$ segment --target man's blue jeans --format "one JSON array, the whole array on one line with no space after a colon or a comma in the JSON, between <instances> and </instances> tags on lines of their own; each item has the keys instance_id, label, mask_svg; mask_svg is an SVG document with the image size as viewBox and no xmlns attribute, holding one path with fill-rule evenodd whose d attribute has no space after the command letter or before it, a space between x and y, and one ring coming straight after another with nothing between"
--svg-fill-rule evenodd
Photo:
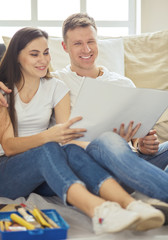
<instances>
[{"instance_id":1,"label":"man's blue jeans","mask_svg":"<svg viewBox=\"0 0 168 240\"><path fill-rule=\"evenodd\" d=\"M110 177L110 174L107 172L92 159L85 151L85 150L73 144L67 145L61 148L57 143L51 142L44 145L16 155L11 157L1 156L0 159L0 196L15 199L22 196L25 197L27 196L37 188L37 192L46 195L58 195L66 204L66 197L67 191L72 184L76 183L80 183L88 188L92 192L98 194L99 188L104 180Z\"/></svg>"},{"instance_id":2,"label":"man's blue jeans","mask_svg":"<svg viewBox=\"0 0 168 240\"><path fill-rule=\"evenodd\" d=\"M133 152L129 145L123 138L116 134L112 132L106 132L96 139L90 143L86 149L86 152L93 158L105 169L122 185L122 184L126 185L131 188L147 195L154 198L157 198L166 202L168 202L168 176L167 172L162 170L157 167L164 169L168 164L168 143L161 144L160 148L158 153L152 156L147 156ZM158 167L154 166L153 164L157 165Z\"/></svg>"}]
</instances>

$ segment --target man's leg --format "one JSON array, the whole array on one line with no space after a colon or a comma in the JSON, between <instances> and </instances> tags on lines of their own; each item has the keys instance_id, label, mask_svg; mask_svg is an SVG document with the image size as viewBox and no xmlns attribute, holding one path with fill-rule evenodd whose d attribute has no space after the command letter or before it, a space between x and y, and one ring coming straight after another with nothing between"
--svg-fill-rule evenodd
<instances>
[{"instance_id":1,"label":"man's leg","mask_svg":"<svg viewBox=\"0 0 168 240\"><path fill-rule=\"evenodd\" d=\"M152 164L164 170L168 165L168 141L166 142L165 142L159 145L159 149L157 153L153 155L146 155L139 153L137 153L139 157L140 157L146 160Z\"/></svg>"},{"instance_id":2,"label":"man's leg","mask_svg":"<svg viewBox=\"0 0 168 240\"><path fill-rule=\"evenodd\" d=\"M168 202L168 193L167 189L168 183L168 174L160 169L154 166L138 156L137 154L133 152L126 141L118 135L112 132L108 132L103 134L95 140L89 144L86 150L97 162L112 174L116 178L119 183L123 183L134 189L151 197L159 199Z\"/></svg>"}]
</instances>

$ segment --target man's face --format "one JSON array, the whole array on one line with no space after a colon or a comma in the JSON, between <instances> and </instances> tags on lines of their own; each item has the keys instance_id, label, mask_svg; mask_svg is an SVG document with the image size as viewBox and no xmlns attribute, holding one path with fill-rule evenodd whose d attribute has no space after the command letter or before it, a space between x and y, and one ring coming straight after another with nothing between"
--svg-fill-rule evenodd
<instances>
[{"instance_id":1,"label":"man's face","mask_svg":"<svg viewBox=\"0 0 168 240\"><path fill-rule=\"evenodd\" d=\"M66 43L63 43L64 50L69 54L71 62L71 67L72 71L79 72L79 74L81 70L90 70L95 67L95 58L96 60L98 54L97 37L97 33L95 29L91 26L87 26L89 27L79 27L73 30L69 30L67 33L67 38Z\"/></svg>"}]
</instances>

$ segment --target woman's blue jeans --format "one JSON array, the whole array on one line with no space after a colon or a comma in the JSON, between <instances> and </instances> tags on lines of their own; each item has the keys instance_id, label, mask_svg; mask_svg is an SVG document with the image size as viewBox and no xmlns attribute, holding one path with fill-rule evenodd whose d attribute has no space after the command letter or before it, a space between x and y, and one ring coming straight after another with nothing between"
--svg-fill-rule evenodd
<instances>
[{"instance_id":1,"label":"woman's blue jeans","mask_svg":"<svg viewBox=\"0 0 168 240\"><path fill-rule=\"evenodd\" d=\"M10 157L2 156L0 158L0 196L15 199L22 196L25 197L27 196L36 189L40 193L44 193L44 195L58 195L66 204L66 195L69 188L72 184L76 183L80 183L85 186L93 193L98 194L101 183L106 179L110 177L110 174L107 172L93 160L91 158L85 151L85 150L73 144L67 145L63 147L56 143L51 142L44 145Z\"/></svg>"},{"instance_id":2,"label":"woman's blue jeans","mask_svg":"<svg viewBox=\"0 0 168 240\"><path fill-rule=\"evenodd\" d=\"M154 198L157 198L166 202L168 202L168 176L167 172L160 169L158 167L165 169L168 164L168 142L160 145L158 153L152 156L147 156L142 154L138 154L132 151L132 150L126 141L118 135L112 132L106 132L96 139L90 143L86 149L86 152L99 164L105 169L122 185L126 185L131 188L147 195Z\"/></svg>"}]
</instances>

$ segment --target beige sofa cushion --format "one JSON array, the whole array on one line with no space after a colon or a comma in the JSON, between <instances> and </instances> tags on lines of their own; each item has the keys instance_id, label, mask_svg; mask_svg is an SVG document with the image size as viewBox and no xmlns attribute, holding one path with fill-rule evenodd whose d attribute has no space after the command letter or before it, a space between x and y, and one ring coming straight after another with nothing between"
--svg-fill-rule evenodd
<instances>
[{"instance_id":1,"label":"beige sofa cushion","mask_svg":"<svg viewBox=\"0 0 168 240\"><path fill-rule=\"evenodd\" d=\"M155 124L154 129L156 129L158 138L161 143L166 142L164 141L168 141L168 121L164 121L162 122L156 123L156 126Z\"/></svg>"},{"instance_id":2,"label":"beige sofa cushion","mask_svg":"<svg viewBox=\"0 0 168 240\"><path fill-rule=\"evenodd\" d=\"M133 81L137 87L148 88L153 88L165 90L168 90L168 30L164 30L166 31L162 31L151 33L143 34L138 36L134 36L124 37L125 61L125 75ZM157 131L160 142L168 141L168 109L160 118L157 123L154 127Z\"/></svg>"},{"instance_id":3,"label":"beige sofa cushion","mask_svg":"<svg viewBox=\"0 0 168 240\"><path fill-rule=\"evenodd\" d=\"M152 88L168 90L168 30L166 31L162 31L153 33L143 34L139 36L130 36L124 38L125 62L125 75L133 81L137 87L148 88Z\"/></svg>"}]
</instances>

